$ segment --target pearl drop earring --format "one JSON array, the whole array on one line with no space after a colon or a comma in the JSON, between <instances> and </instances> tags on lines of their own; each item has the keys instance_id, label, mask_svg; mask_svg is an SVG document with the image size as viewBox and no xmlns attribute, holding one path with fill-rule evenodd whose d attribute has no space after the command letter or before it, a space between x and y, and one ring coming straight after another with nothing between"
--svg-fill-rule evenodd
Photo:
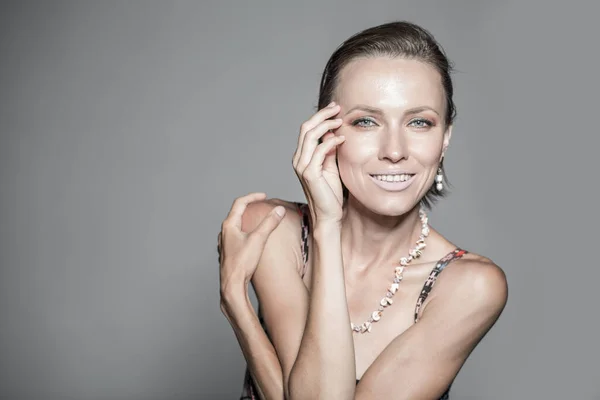
<instances>
[{"instance_id":1,"label":"pearl drop earring","mask_svg":"<svg viewBox=\"0 0 600 400\"><path fill-rule=\"evenodd\" d=\"M441 167L439 167L438 170L437 174L435 178L436 186L437 191L442 191L443 189L443 172Z\"/></svg>"}]
</instances>

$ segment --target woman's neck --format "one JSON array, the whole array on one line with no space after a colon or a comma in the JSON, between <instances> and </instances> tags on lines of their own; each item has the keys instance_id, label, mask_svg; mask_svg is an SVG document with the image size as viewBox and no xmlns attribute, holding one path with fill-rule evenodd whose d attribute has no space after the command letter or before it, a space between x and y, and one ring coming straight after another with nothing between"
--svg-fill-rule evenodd
<instances>
[{"instance_id":1,"label":"woman's neck","mask_svg":"<svg viewBox=\"0 0 600 400\"><path fill-rule=\"evenodd\" d=\"M422 225L419 216L419 203L407 213L397 217L393 217L376 214L348 198L341 228L342 251L344 258L344 265L346 269L363 270L372 266L387 265L398 261L402 257L406 257L416 242L421 232Z\"/></svg>"}]
</instances>

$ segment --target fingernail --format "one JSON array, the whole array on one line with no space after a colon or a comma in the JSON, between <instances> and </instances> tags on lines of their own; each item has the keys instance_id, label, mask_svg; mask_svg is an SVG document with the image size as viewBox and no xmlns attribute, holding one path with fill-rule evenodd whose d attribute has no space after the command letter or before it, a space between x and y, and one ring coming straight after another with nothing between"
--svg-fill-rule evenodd
<instances>
[{"instance_id":1,"label":"fingernail","mask_svg":"<svg viewBox=\"0 0 600 400\"><path fill-rule=\"evenodd\" d=\"M285 214L285 208L281 206L277 206L274 210L275 210L275 212L279 217L283 217Z\"/></svg>"},{"instance_id":2,"label":"fingernail","mask_svg":"<svg viewBox=\"0 0 600 400\"><path fill-rule=\"evenodd\" d=\"M333 100L327 107L331 108L331 107L335 106L335 102Z\"/></svg>"}]
</instances>

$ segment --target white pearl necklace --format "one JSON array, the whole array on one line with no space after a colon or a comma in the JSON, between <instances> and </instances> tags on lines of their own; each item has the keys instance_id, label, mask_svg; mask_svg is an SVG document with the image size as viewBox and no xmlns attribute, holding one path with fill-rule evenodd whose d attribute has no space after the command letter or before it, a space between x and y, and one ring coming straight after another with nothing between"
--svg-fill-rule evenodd
<instances>
[{"instance_id":1,"label":"white pearl necklace","mask_svg":"<svg viewBox=\"0 0 600 400\"><path fill-rule=\"evenodd\" d=\"M425 239L429 234L428 218L423 208L420 208L419 214L422 225L421 233L415 247L409 251L408 257L401 258L400 265L395 268L395 276L392 284L388 287L386 295L380 302L380 305L377 310L373 312L368 320L362 324L356 325L351 322L351 331L358 333L362 333L371 332L372 323L379 321L385 308L393 304L393 300L392 298L399 288L399 285L403 278L403 273L404 269L412 260L420 257L425 246L426 248Z\"/></svg>"}]
</instances>

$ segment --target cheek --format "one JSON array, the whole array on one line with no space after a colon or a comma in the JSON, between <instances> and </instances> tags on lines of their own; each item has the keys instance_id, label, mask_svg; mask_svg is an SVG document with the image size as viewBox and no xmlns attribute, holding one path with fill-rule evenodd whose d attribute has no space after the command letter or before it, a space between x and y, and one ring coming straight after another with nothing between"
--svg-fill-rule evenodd
<instances>
[{"instance_id":1,"label":"cheek","mask_svg":"<svg viewBox=\"0 0 600 400\"><path fill-rule=\"evenodd\" d=\"M442 141L438 140L428 140L426 141L419 141L412 143L411 148L410 155L418 159L419 163L424 166L431 166L439 164L442 152Z\"/></svg>"},{"instance_id":2,"label":"cheek","mask_svg":"<svg viewBox=\"0 0 600 400\"><path fill-rule=\"evenodd\" d=\"M363 176L364 166L369 163L374 159L377 159L378 146L363 137L359 138L346 135L346 141L338 148L337 157L338 168L341 180L347 187L352 188L356 186L357 182L364 178Z\"/></svg>"},{"instance_id":3,"label":"cheek","mask_svg":"<svg viewBox=\"0 0 600 400\"><path fill-rule=\"evenodd\" d=\"M377 155L378 148L376 143L368 138L364 137L354 137L351 135L346 135L346 140L338 149L338 163L346 165L350 165L363 164L367 162Z\"/></svg>"}]
</instances>

